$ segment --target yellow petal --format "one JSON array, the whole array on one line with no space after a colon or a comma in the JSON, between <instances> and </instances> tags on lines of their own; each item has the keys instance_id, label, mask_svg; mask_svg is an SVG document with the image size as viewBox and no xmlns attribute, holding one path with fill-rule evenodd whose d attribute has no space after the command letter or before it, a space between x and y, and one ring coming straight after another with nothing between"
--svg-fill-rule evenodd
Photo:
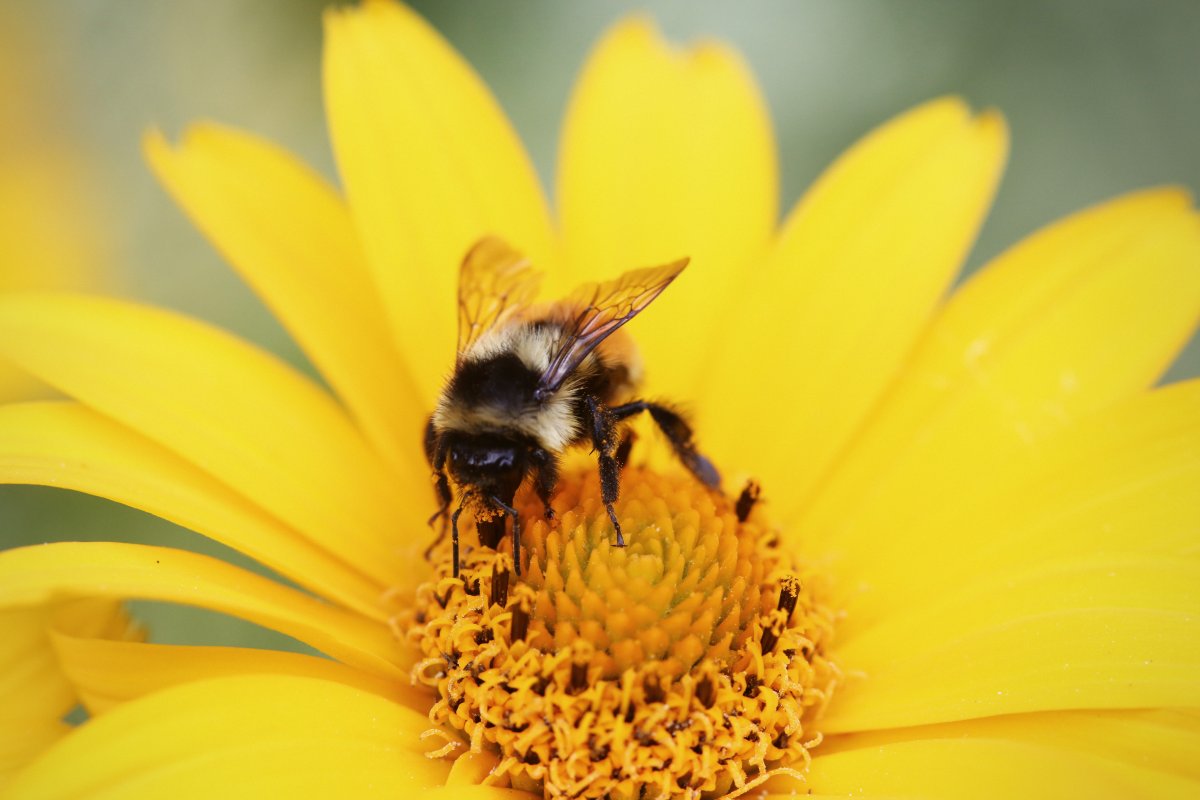
<instances>
[{"instance_id":1,"label":"yellow petal","mask_svg":"<svg viewBox=\"0 0 1200 800\"><path fill-rule=\"evenodd\" d=\"M55 602L23 608L5 608L0 611L0 716L4 721L0 732L12 731L12 721L58 720L76 704L77 697L59 667L51 642L50 628L56 623L74 635L92 637L128 637L135 629L119 603L106 598Z\"/></svg>"},{"instance_id":2,"label":"yellow petal","mask_svg":"<svg viewBox=\"0 0 1200 800\"><path fill-rule=\"evenodd\" d=\"M167 689L123 706L82 726L23 772L10 788L12 798L81 798L102 795L107 798L412 797L443 783L449 765L426 757L418 734L429 724L422 715L369 693L324 680L276 675L217 678Z\"/></svg>"},{"instance_id":3,"label":"yellow petal","mask_svg":"<svg viewBox=\"0 0 1200 800\"><path fill-rule=\"evenodd\" d=\"M36 605L62 595L146 599L188 604L230 614L287 634L347 664L378 675L398 677L407 675L402 666L411 662L411 656L385 626L323 604L299 592L213 558L168 548L101 542L80 543L64 542L14 549L0 553L0 608Z\"/></svg>"},{"instance_id":4,"label":"yellow petal","mask_svg":"<svg viewBox=\"0 0 1200 800\"><path fill-rule=\"evenodd\" d=\"M1045 437L1088 415L1111 406L1154 383L1193 330L1200 310L1200 225L1187 197L1175 189L1134 194L1075 215L1042 231L1001 256L960 290L933 322L897 384L881 402L879 411L822 488L795 531L812 544L870 548L881 538L920 520L930 507L953 495L990 463L1004 459L1026 459Z\"/></svg>"},{"instance_id":5,"label":"yellow petal","mask_svg":"<svg viewBox=\"0 0 1200 800\"><path fill-rule=\"evenodd\" d=\"M384 585L407 583L407 567L396 558L405 546L402 530L421 530L426 503L420 509L403 507L403 490L332 398L308 380L273 357L225 333L173 313L106 299L59 295L14 295L0 299L0 352L39 377L172 450Z\"/></svg>"},{"instance_id":6,"label":"yellow petal","mask_svg":"<svg viewBox=\"0 0 1200 800\"><path fill-rule=\"evenodd\" d=\"M1200 638L1196 631L1200 620L1200 559L1100 554L1041 565L1016 574L1005 572L926 607L898 614L837 648L836 662L852 676L846 680L821 727L829 733L923 724L1029 711L1088 708L1107 709L1200 706Z\"/></svg>"},{"instance_id":7,"label":"yellow petal","mask_svg":"<svg viewBox=\"0 0 1200 800\"><path fill-rule=\"evenodd\" d=\"M53 721L60 719L74 705L75 699L69 683L57 668L55 656L50 644L48 630L53 609L48 606L0 610L0 721L0 733L7 741L23 722L41 719Z\"/></svg>"},{"instance_id":8,"label":"yellow petal","mask_svg":"<svg viewBox=\"0 0 1200 800\"><path fill-rule=\"evenodd\" d=\"M357 688L403 704L420 712L427 711L434 697L409 686L407 681L380 677L328 659L294 653L238 647L186 646L148 644L70 635L56 629L51 631L51 638L63 672L90 713L96 715L147 694L172 686L209 678L255 674L268 674L318 678Z\"/></svg>"},{"instance_id":9,"label":"yellow petal","mask_svg":"<svg viewBox=\"0 0 1200 800\"><path fill-rule=\"evenodd\" d=\"M1188 502L1200 480L1200 379L1162 388L1138 397L1060 434L1050 436L1026 459L1001 459L972 473L972 482L928 509L919 522L831 564L842 575L840 596L835 604L849 613L838 627L839 638L849 642L859 632L992 578L1056 560L1103 552L1182 557L1195 553L1200 521L1200 504Z\"/></svg>"},{"instance_id":10,"label":"yellow petal","mask_svg":"<svg viewBox=\"0 0 1200 800\"><path fill-rule=\"evenodd\" d=\"M540 800L541 795L535 795L521 790L480 785L491 773L500 760L498 752L485 749L479 753L464 752L455 759L446 781L446 785L424 795L428 798L444 798L444 800L455 800L459 798L473 798L480 800Z\"/></svg>"},{"instance_id":11,"label":"yellow petal","mask_svg":"<svg viewBox=\"0 0 1200 800\"><path fill-rule=\"evenodd\" d=\"M836 161L797 204L760 272L746 284L746 306L721 325L723 346L706 383L705 445L718 454L718 462L753 472L771 495L793 508L807 497L860 426L911 351L940 298L953 281L992 201L1007 154L1007 128L998 114L988 111L974 118L960 99L948 98L927 103L881 126Z\"/></svg>"},{"instance_id":12,"label":"yellow petal","mask_svg":"<svg viewBox=\"0 0 1200 800\"><path fill-rule=\"evenodd\" d=\"M0 611L0 789L16 771L69 730L60 720L78 703L77 693L60 666L51 642L50 628L56 624L78 636L127 638L138 633L118 601L93 599L57 602L25 608L6 608Z\"/></svg>"},{"instance_id":13,"label":"yellow petal","mask_svg":"<svg viewBox=\"0 0 1200 800\"><path fill-rule=\"evenodd\" d=\"M685 397L693 397L700 369L714 337L724 333L725 325L706 323L721 318L739 284L756 279L758 263L776 223L778 196L776 154L769 116L752 74L738 53L718 42L706 41L682 51L667 45L647 18L635 17L616 25L597 46L578 81L567 114L561 146L558 192L569 279L576 282L614 276L626 269L692 257L687 271L635 325L653 384Z\"/></svg>"},{"instance_id":14,"label":"yellow petal","mask_svg":"<svg viewBox=\"0 0 1200 800\"><path fill-rule=\"evenodd\" d=\"M4 791L16 775L31 761L72 730L66 723L54 719L46 721L35 721L11 726L5 721L5 728L0 734L0 792Z\"/></svg>"},{"instance_id":15,"label":"yellow petal","mask_svg":"<svg viewBox=\"0 0 1200 800\"><path fill-rule=\"evenodd\" d=\"M250 502L173 453L90 409L72 403L50 402L0 406L0 482L56 486L97 495L147 511L222 542L320 594L368 616L384 621L387 614L379 600L385 589L344 564L339 555L322 550Z\"/></svg>"},{"instance_id":16,"label":"yellow petal","mask_svg":"<svg viewBox=\"0 0 1200 800\"><path fill-rule=\"evenodd\" d=\"M191 126L175 149L156 131L144 138L146 156L161 181L196 223L287 328L375 444L408 482L418 477L420 432L427 414L394 349L384 312L345 204L329 185L284 150L248 134L211 124Z\"/></svg>"},{"instance_id":17,"label":"yellow petal","mask_svg":"<svg viewBox=\"0 0 1200 800\"><path fill-rule=\"evenodd\" d=\"M538 800L539 796L532 793L514 789L491 786L442 786L423 792L421 796L424 800L476 800Z\"/></svg>"},{"instance_id":18,"label":"yellow petal","mask_svg":"<svg viewBox=\"0 0 1200 800\"><path fill-rule=\"evenodd\" d=\"M809 791L834 796L886 795L921 798L979 800L1018 798L1056 800L1068 797L1123 800L1130 797L1172 799L1194 795L1200 787L1194 781L1065 749L1000 739L953 739L902 741L882 746L815 756L805 782L789 780L776 781L773 790ZM778 799L789 795L767 795Z\"/></svg>"},{"instance_id":19,"label":"yellow petal","mask_svg":"<svg viewBox=\"0 0 1200 800\"><path fill-rule=\"evenodd\" d=\"M466 752L456 758L446 781L447 786L466 787L481 783L492 771L498 764L500 759L498 751L483 750L477 753Z\"/></svg>"},{"instance_id":20,"label":"yellow petal","mask_svg":"<svg viewBox=\"0 0 1200 800\"><path fill-rule=\"evenodd\" d=\"M497 234L542 265L550 263L552 242L548 212L534 171L507 119L481 80L440 35L411 10L392 2L379 2L330 11L326 16L325 93L334 151L358 229L388 311L398 348L412 369L429 409L454 355L457 269L469 247L486 234Z\"/></svg>"},{"instance_id":21,"label":"yellow petal","mask_svg":"<svg viewBox=\"0 0 1200 800\"><path fill-rule=\"evenodd\" d=\"M0 291L117 289L121 281L115 266L113 242L115 232L99 191L99 156L84 137L92 133L64 124L61 105L71 86L45 55L53 45L51 30L38 17L9 4L0 4L0 76L0 177ZM48 396L52 390L22 371L0 361L0 403Z\"/></svg>"},{"instance_id":22,"label":"yellow petal","mask_svg":"<svg viewBox=\"0 0 1200 800\"><path fill-rule=\"evenodd\" d=\"M1194 756L1200 749L1200 720L1194 712L1165 709L1150 710L1096 711L1063 711L1011 715L910 728L854 733L827 738L821 745L821 754L881 746L909 740L967 738L1002 739L1058 748L1095 755L1110 763L1121 763L1200 781L1200 764Z\"/></svg>"}]
</instances>

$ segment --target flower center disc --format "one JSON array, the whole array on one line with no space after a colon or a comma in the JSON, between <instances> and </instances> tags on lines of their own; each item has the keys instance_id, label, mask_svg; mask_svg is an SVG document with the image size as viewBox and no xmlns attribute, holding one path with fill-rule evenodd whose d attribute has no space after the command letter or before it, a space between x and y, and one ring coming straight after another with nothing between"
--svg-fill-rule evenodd
<instances>
[{"instance_id":1,"label":"flower center disc","mask_svg":"<svg viewBox=\"0 0 1200 800\"><path fill-rule=\"evenodd\" d=\"M414 680L435 689L439 698L429 714L436 724L461 731L473 750L498 749L500 762L488 780L559 797L612 798L717 796L750 788L783 766L803 763L819 738L811 724L829 697L835 672L823 654L831 633L832 615L818 603L817 577L785 556L761 509L714 494L687 476L626 469L617 511L628 547L618 549L593 471L565 474L554 502L556 518L548 523L533 493L517 495L522 526L522 576L512 573L511 541L507 536L495 550L478 546L473 523L462 517L463 565L459 578L453 578L448 542L433 552L436 579L420 587L414 609L397 621L425 657L414 670Z\"/></svg>"}]
</instances>

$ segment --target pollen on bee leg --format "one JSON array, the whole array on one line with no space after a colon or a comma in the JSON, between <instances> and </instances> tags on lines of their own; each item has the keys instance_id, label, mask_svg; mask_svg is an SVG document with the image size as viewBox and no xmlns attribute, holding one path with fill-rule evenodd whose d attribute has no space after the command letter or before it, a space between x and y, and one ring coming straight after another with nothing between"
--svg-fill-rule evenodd
<instances>
[{"instance_id":1,"label":"pollen on bee leg","mask_svg":"<svg viewBox=\"0 0 1200 800\"><path fill-rule=\"evenodd\" d=\"M820 738L815 725L838 674L825 655L834 617L822 604L822 576L785 554L759 503L716 495L685 474L664 475L630 466L625 473L618 509L628 547L609 547L611 528L594 472L565 473L554 501L556 524L547 524L534 492L519 492L514 505L522 520L523 570L518 575L507 543L464 549L461 573L454 578L446 546L434 554L436 578L418 588L416 601L396 621L421 655L411 677L438 695L429 717L443 731L459 731L471 751L496 754L490 782L538 792L552 798L732 797L756 787L770 775L803 768ZM453 756L453 748L442 747L431 756Z\"/></svg>"}]
</instances>

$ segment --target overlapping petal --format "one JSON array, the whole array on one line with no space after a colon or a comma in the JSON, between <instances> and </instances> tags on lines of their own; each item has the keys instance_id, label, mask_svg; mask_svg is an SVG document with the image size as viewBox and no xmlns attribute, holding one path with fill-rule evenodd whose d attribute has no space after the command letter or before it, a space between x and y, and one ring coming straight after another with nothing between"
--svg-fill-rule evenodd
<instances>
[{"instance_id":1,"label":"overlapping petal","mask_svg":"<svg viewBox=\"0 0 1200 800\"><path fill-rule=\"evenodd\" d=\"M1021 798L1053 800L1064 797L1113 798L1185 798L1196 791L1196 782L1174 775L1063 748L1016 740L959 737L900 741L880 746L849 750L815 758L804 782L776 781L777 791L811 791L820 796L910 797L974 800ZM781 800L792 793L767 796Z\"/></svg>"},{"instance_id":2,"label":"overlapping petal","mask_svg":"<svg viewBox=\"0 0 1200 800\"><path fill-rule=\"evenodd\" d=\"M293 156L274 145L243 132L211 124L192 125L173 149L157 131L148 135L144 143L148 161L166 187L203 232L275 314L340 397L372 441L406 483L415 477L425 410L392 344L385 314L347 209L335 191Z\"/></svg>"},{"instance_id":3,"label":"overlapping petal","mask_svg":"<svg viewBox=\"0 0 1200 800\"><path fill-rule=\"evenodd\" d=\"M1196 635L1200 617L1200 559L1100 554L1038 565L1023 572L1000 572L996 577L893 618L836 649L836 659L849 676L821 727L834 733L940 722L1019 712L1088 708L1110 709L1200 706L1200 636Z\"/></svg>"},{"instance_id":4,"label":"overlapping petal","mask_svg":"<svg viewBox=\"0 0 1200 800\"><path fill-rule=\"evenodd\" d=\"M403 679L413 656L400 645L387 627L322 603L306 595L216 559L170 548L102 542L77 543L64 542L14 549L0 553L0 608L35 606L63 596L149 599L192 605L234 615L294 637L343 662L373 674Z\"/></svg>"},{"instance_id":5,"label":"overlapping petal","mask_svg":"<svg viewBox=\"0 0 1200 800\"><path fill-rule=\"evenodd\" d=\"M1047 439L1026 458L999 460L958 493L930 507L919 523L831 565L842 577L836 602L849 612L838 628L840 639L850 641L859 633L992 579L1016 574L1042 564L1101 553L1188 558L1197 556L1200 539L1200 504L1183 502L1200 482L1200 381L1193 380L1152 391ZM930 553L936 553L936 568L930 569Z\"/></svg>"},{"instance_id":6,"label":"overlapping petal","mask_svg":"<svg viewBox=\"0 0 1200 800\"><path fill-rule=\"evenodd\" d=\"M1157 379L1193 330L1200 312L1200 225L1187 197L1175 189L1134 194L1080 213L1047 228L1001 256L959 290L929 327L899 380L792 530L811 545L844 549L848 557L896 531L918 526L927 508L945 500L996 461L1025 458L1048 435L1143 390Z\"/></svg>"},{"instance_id":7,"label":"overlapping petal","mask_svg":"<svg viewBox=\"0 0 1200 800\"><path fill-rule=\"evenodd\" d=\"M864 680L850 682L825 721L829 730L856 730L1042 709L1146 707L1180 705L1196 690L1195 609L1200 507L1181 501L1200 480L1200 421L1194 412L1200 399L1200 382L1194 381L1154 391L1045 441L1032 460L1013 460L974 486L974 494L934 510L899 541L884 541L840 564L850 585L840 602L851 610L839 633L844 667L864 673Z\"/></svg>"},{"instance_id":8,"label":"overlapping petal","mask_svg":"<svg viewBox=\"0 0 1200 800\"><path fill-rule=\"evenodd\" d=\"M320 594L366 616L382 620L385 613L379 601L385 588L347 565L338 554L322 549L184 459L106 417L73 402L21 403L0 407L0 482L38 484L82 491L145 510L222 542Z\"/></svg>"},{"instance_id":9,"label":"overlapping petal","mask_svg":"<svg viewBox=\"0 0 1200 800\"><path fill-rule=\"evenodd\" d=\"M962 101L952 98L929 102L881 126L840 157L795 206L765 263L746 279L744 306L727 301L728 313L714 316L723 344L709 365L701 409L705 444L731 469L753 471L782 511L801 504L814 490L902 366L939 300L953 281L991 203L1007 153L1007 129L998 114L989 111L974 117Z\"/></svg>"},{"instance_id":10,"label":"overlapping petal","mask_svg":"<svg viewBox=\"0 0 1200 800\"><path fill-rule=\"evenodd\" d=\"M75 699L68 682L58 669L48 633L52 610L47 605L31 608L7 609L0 611L0 729L0 775L6 774L14 763L20 763L20 747L23 730L31 730L40 724L57 723L73 707Z\"/></svg>"},{"instance_id":11,"label":"overlapping petal","mask_svg":"<svg viewBox=\"0 0 1200 800\"><path fill-rule=\"evenodd\" d=\"M443 786L425 791L421 797L433 800L485 800L536 800L537 795L532 793L513 789L482 785L473 786Z\"/></svg>"},{"instance_id":12,"label":"overlapping petal","mask_svg":"<svg viewBox=\"0 0 1200 800\"><path fill-rule=\"evenodd\" d=\"M1200 715L1194 710L1152 709L1148 710L1098 710L1062 711L1009 715L919 727L857 732L830 737L821 747L823 754L874 747L911 740L965 738L1007 739L1084 753L1113 762L1150 769L1200 782L1200 765L1194 756L1200 746Z\"/></svg>"},{"instance_id":13,"label":"overlapping petal","mask_svg":"<svg viewBox=\"0 0 1200 800\"><path fill-rule=\"evenodd\" d=\"M180 455L267 510L318 545L384 585L404 585L407 569L396 557L406 551L400 531L421 519L428 497L423 484L399 486L383 460L372 451L338 405L316 385L271 356L214 328L172 313L112 300L64 295L15 295L0 299L0 354L106 415L110 416Z\"/></svg>"},{"instance_id":14,"label":"overlapping petal","mask_svg":"<svg viewBox=\"0 0 1200 800\"><path fill-rule=\"evenodd\" d=\"M329 659L294 653L238 647L160 645L72 635L56 627L49 633L61 670L88 711L93 715L103 713L119 705L168 687L209 678L244 675L265 674L318 678L360 689L424 712L430 704L430 697L393 678L383 678Z\"/></svg>"},{"instance_id":15,"label":"overlapping petal","mask_svg":"<svg viewBox=\"0 0 1200 800\"><path fill-rule=\"evenodd\" d=\"M447 786L467 787L481 783L491 772L499 762L498 753L487 750L482 750L478 752L467 752L456 758L447 778Z\"/></svg>"},{"instance_id":16,"label":"overlapping petal","mask_svg":"<svg viewBox=\"0 0 1200 800\"><path fill-rule=\"evenodd\" d=\"M48 719L21 723L9 726L6 720L4 734L0 736L0 791L4 790L12 780L22 769L69 732L72 728L67 724L57 719Z\"/></svg>"},{"instance_id":17,"label":"overlapping petal","mask_svg":"<svg viewBox=\"0 0 1200 800\"><path fill-rule=\"evenodd\" d=\"M494 98L468 64L419 16L399 4L379 2L348 10L331 10L326 16L325 93L334 151L353 215L391 321L397 345L418 382L425 408L430 408L453 356L458 266L470 245L486 234L499 235L543 266L552 264L554 247L548 212L535 174L521 144Z\"/></svg>"},{"instance_id":18,"label":"overlapping petal","mask_svg":"<svg viewBox=\"0 0 1200 800\"><path fill-rule=\"evenodd\" d=\"M88 723L47 752L10 786L11 798L82 798L103 795L110 798L307 797L400 797L418 795L443 783L450 764L425 757L420 735L429 725L423 715L370 693L334 682L294 676L263 675L215 678L166 689L116 709Z\"/></svg>"},{"instance_id":19,"label":"overlapping petal","mask_svg":"<svg viewBox=\"0 0 1200 800\"><path fill-rule=\"evenodd\" d=\"M97 640L122 640L139 636L139 630L126 615L119 602L108 599L63 600L22 608L0 609L0 790L16 772L70 729L61 719L78 703L78 693L59 663L51 641L51 628L56 627L73 635L91 637Z\"/></svg>"},{"instance_id":20,"label":"overlapping petal","mask_svg":"<svg viewBox=\"0 0 1200 800\"><path fill-rule=\"evenodd\" d=\"M631 18L615 26L596 47L577 82L564 124L557 186L567 269L557 277L561 291L568 283L614 276L627 269L692 257L687 271L636 325L653 387L689 398L695 394L700 365L707 362L711 342L726 327L717 323L742 283L761 280L758 265L776 223L778 197L776 154L770 120L753 77L738 53L723 44L707 41L682 51L667 44L646 18Z\"/></svg>"}]
</instances>

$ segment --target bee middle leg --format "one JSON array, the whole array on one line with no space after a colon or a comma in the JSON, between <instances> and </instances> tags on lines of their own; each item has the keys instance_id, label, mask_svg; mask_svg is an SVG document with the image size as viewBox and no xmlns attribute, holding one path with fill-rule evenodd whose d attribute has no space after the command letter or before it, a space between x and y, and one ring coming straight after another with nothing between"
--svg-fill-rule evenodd
<instances>
[{"instance_id":1,"label":"bee middle leg","mask_svg":"<svg viewBox=\"0 0 1200 800\"><path fill-rule=\"evenodd\" d=\"M622 432L620 440L615 452L615 456L619 469L623 471L627 465L636 437L632 430L627 429Z\"/></svg>"},{"instance_id":2,"label":"bee middle leg","mask_svg":"<svg viewBox=\"0 0 1200 800\"><path fill-rule=\"evenodd\" d=\"M534 487L538 497L543 505L545 519L550 520L554 518L554 511L551 505L551 499L558 482L558 459L554 454L546 450L539 448L532 452L532 458L534 465Z\"/></svg>"},{"instance_id":3,"label":"bee middle leg","mask_svg":"<svg viewBox=\"0 0 1200 800\"><path fill-rule=\"evenodd\" d=\"M617 457L621 445L617 433L617 420L612 412L603 406L594 397L587 397L587 408L591 416L592 444L598 456L602 500L617 535L616 547L626 546L621 527L614 508L614 503L619 497L621 465Z\"/></svg>"}]
</instances>

